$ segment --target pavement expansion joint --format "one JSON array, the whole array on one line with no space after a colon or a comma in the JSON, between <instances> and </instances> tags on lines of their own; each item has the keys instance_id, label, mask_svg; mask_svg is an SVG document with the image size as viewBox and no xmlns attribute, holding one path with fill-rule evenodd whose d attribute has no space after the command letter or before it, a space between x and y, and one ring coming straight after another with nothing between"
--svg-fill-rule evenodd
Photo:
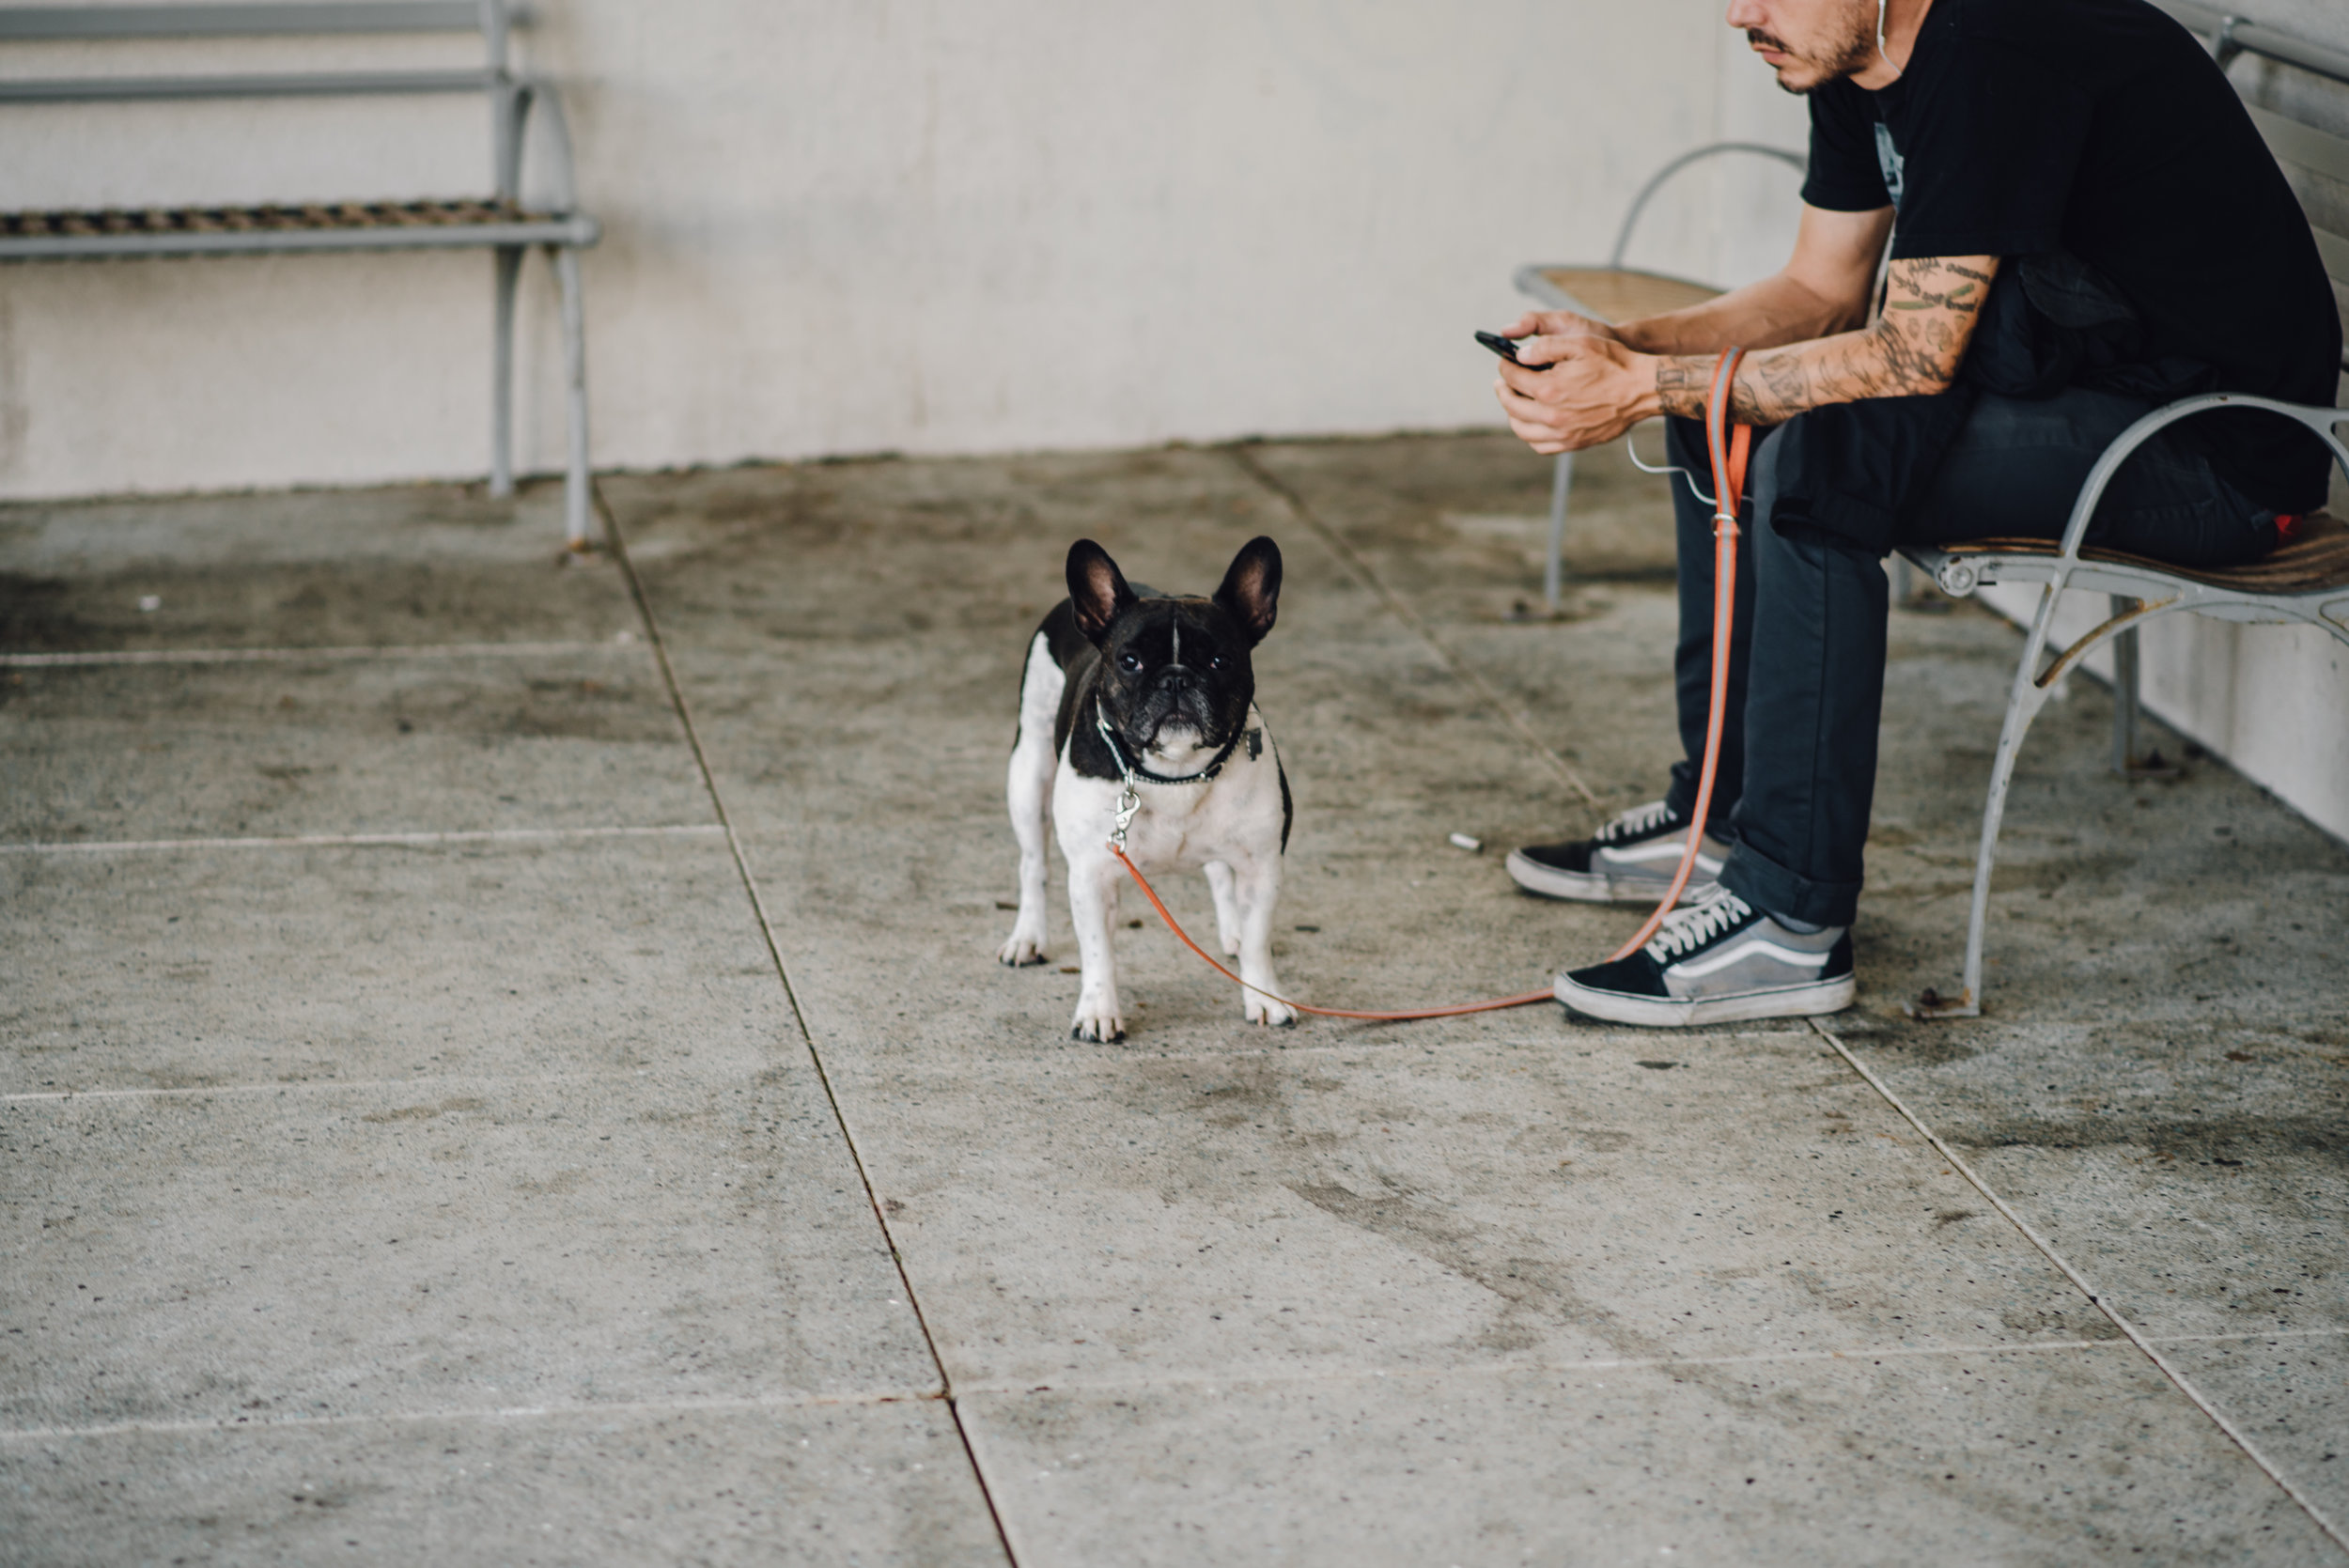
<instances>
[{"instance_id":1,"label":"pavement expansion joint","mask_svg":"<svg viewBox=\"0 0 2349 1568\"><path fill-rule=\"evenodd\" d=\"M1781 1364L1852 1362L2116 1351L2135 1348L2118 1335L2108 1339L1920 1345L1900 1345L1701 1356L1672 1356L1441 1366L1304 1371L1279 1369L1234 1369L1219 1373L1082 1379L1048 1383L957 1382L956 1397L1018 1397L1039 1392L1068 1393L1115 1392L1190 1387L1343 1385L1385 1380L1456 1379L1487 1376L1570 1376L1609 1372ZM2152 1343L2172 1344L2349 1337L2349 1327L2258 1333L2148 1335Z\"/></svg>"},{"instance_id":2,"label":"pavement expansion joint","mask_svg":"<svg viewBox=\"0 0 2349 1568\"><path fill-rule=\"evenodd\" d=\"M647 643L725 842L773 970L858 1179L939 1380L940 1396L950 1418L996 1541L1009 1563L1019 1561L1003 1515L957 1401L946 1363L872 1176L869 1161L842 1103L777 939L776 924L734 822L643 582L630 557L618 520L599 490L590 488L610 548L639 614Z\"/></svg>"},{"instance_id":3,"label":"pavement expansion joint","mask_svg":"<svg viewBox=\"0 0 2349 1568\"><path fill-rule=\"evenodd\" d=\"M1894 1358L1978 1358L2027 1354L2095 1352L2127 1348L2126 1342L2115 1339L1928 1345L1905 1345L1697 1356L1667 1356L1413 1367L1359 1368L1307 1371L1234 1368L1214 1373L1110 1378L1092 1377L1047 1384L986 1382L956 1384L957 1397L1007 1397L1040 1392L1116 1392L1162 1388L1335 1385L1388 1381L1540 1376L1569 1376L1611 1372L1781 1364L1879 1361Z\"/></svg>"},{"instance_id":4,"label":"pavement expansion joint","mask_svg":"<svg viewBox=\"0 0 2349 1568\"><path fill-rule=\"evenodd\" d=\"M0 653L0 668L70 668L150 665L334 662L438 659L575 657L587 654L643 653L645 648L630 632L610 641L590 641L312 647L184 648Z\"/></svg>"},{"instance_id":5,"label":"pavement expansion joint","mask_svg":"<svg viewBox=\"0 0 2349 1568\"><path fill-rule=\"evenodd\" d=\"M829 1394L783 1394L730 1399L719 1398L581 1403L562 1405L478 1407L455 1406L428 1410L366 1414L194 1420L0 1429L0 1445L102 1437L122 1435L159 1435L246 1432L305 1428L342 1428L467 1421L520 1421L627 1415L862 1407L942 1400L943 1390L937 1388L863 1390Z\"/></svg>"},{"instance_id":6,"label":"pavement expansion joint","mask_svg":"<svg viewBox=\"0 0 2349 1568\"><path fill-rule=\"evenodd\" d=\"M1236 464L1337 555L1345 567L1377 597L1464 684L1588 806L1600 810L1605 803L1576 768L1540 737L1523 713L1504 700L1485 677L1428 626L1350 544L1295 491L1251 457L1243 446L1226 447Z\"/></svg>"},{"instance_id":7,"label":"pavement expansion joint","mask_svg":"<svg viewBox=\"0 0 2349 1568\"><path fill-rule=\"evenodd\" d=\"M2063 1256L1926 1124L1821 1020L1812 1018L1810 1026L1900 1115L2042 1253L2186 1397L2338 1545L2349 1551L2349 1533L2265 1454L2256 1442L2156 1348L2156 1341L2137 1326ZM2255 1338L2260 1336L2221 1336L2227 1338Z\"/></svg>"},{"instance_id":8,"label":"pavement expansion joint","mask_svg":"<svg viewBox=\"0 0 2349 1568\"><path fill-rule=\"evenodd\" d=\"M726 832L723 825L713 823L633 826L553 827L437 831L431 831L289 835L267 837L0 844L0 854L49 855L324 847L425 847L486 843L716 835Z\"/></svg>"},{"instance_id":9,"label":"pavement expansion joint","mask_svg":"<svg viewBox=\"0 0 2349 1568\"><path fill-rule=\"evenodd\" d=\"M196 1097L205 1095L342 1092L362 1093L386 1089L405 1090L462 1085L492 1087L606 1080L632 1081L644 1069L571 1070L556 1074L484 1076L463 1075L346 1080L334 1079L146 1088L105 1088L36 1091L0 1094L0 1105L97 1099L154 1099Z\"/></svg>"}]
</instances>

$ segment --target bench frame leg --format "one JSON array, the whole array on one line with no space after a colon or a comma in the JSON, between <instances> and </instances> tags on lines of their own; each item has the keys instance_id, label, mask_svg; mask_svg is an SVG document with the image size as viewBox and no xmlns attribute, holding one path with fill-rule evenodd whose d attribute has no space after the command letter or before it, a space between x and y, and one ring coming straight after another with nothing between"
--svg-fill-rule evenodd
<instances>
[{"instance_id":1,"label":"bench frame leg","mask_svg":"<svg viewBox=\"0 0 2349 1568\"><path fill-rule=\"evenodd\" d=\"M1563 586L1563 549L1573 472L1574 453L1561 453L1555 459L1544 581L1545 604L1553 614L1559 608Z\"/></svg>"},{"instance_id":2,"label":"bench frame leg","mask_svg":"<svg viewBox=\"0 0 2349 1568\"><path fill-rule=\"evenodd\" d=\"M590 486L583 303L578 249L560 245L546 247L556 278L565 358L567 433L565 519L567 547L575 553L591 551L592 495ZM514 494L513 427L514 339L517 290L525 248L501 246L495 251L494 269L490 496L504 498Z\"/></svg>"},{"instance_id":3,"label":"bench frame leg","mask_svg":"<svg viewBox=\"0 0 2349 1568\"><path fill-rule=\"evenodd\" d=\"M566 362L568 443L566 488L566 532L568 547L575 552L591 551L590 526L591 502L583 308L579 255L576 247L552 247L552 258L558 282Z\"/></svg>"},{"instance_id":4,"label":"bench frame leg","mask_svg":"<svg viewBox=\"0 0 2349 1568\"><path fill-rule=\"evenodd\" d=\"M491 396L491 456L490 495L503 499L513 494L512 429L514 325L517 286L525 247L499 246L494 253L492 393Z\"/></svg>"}]
</instances>

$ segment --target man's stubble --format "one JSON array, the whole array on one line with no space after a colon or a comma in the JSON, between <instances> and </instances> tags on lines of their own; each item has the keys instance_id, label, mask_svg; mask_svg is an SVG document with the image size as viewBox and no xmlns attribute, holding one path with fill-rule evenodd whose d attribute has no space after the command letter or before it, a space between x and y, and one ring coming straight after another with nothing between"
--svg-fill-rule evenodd
<instances>
[{"instance_id":1,"label":"man's stubble","mask_svg":"<svg viewBox=\"0 0 2349 1568\"><path fill-rule=\"evenodd\" d=\"M1786 64L1776 69L1775 74L1781 89L1795 96L1805 96L1829 82L1845 79L1868 68L1877 52L1874 9L1863 1L1847 10L1844 34L1809 51L1797 53L1784 40L1760 28L1747 30L1750 46L1766 47L1789 56Z\"/></svg>"}]
</instances>

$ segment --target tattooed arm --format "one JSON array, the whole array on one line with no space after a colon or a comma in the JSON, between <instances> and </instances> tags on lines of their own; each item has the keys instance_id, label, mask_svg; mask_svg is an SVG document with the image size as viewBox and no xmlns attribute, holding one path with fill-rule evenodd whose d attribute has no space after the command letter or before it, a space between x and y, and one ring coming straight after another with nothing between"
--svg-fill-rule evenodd
<instances>
[{"instance_id":1,"label":"tattooed arm","mask_svg":"<svg viewBox=\"0 0 2349 1568\"><path fill-rule=\"evenodd\" d=\"M1735 419L1768 427L1818 406L1879 397L1935 395L1947 389L1957 375L1999 264L1997 256L1897 259L1888 268L1886 309L1868 328L1750 354L1741 366L1733 399ZM1713 356L1661 357L1655 367L1660 411L1702 418L1710 384Z\"/></svg>"},{"instance_id":2,"label":"tattooed arm","mask_svg":"<svg viewBox=\"0 0 2349 1568\"><path fill-rule=\"evenodd\" d=\"M1734 394L1734 416L1741 422L1773 426L1811 408L1868 398L1937 394L1950 386L1963 360L1999 264L1997 256L1915 258L1890 263L1886 309L1872 325L1750 352L1741 365ZM1528 348L1527 359L1553 361L1545 371L1502 364L1500 396L1514 430L1539 453L1573 451L1611 439L1642 419L1661 413L1703 417L1715 357L1712 352L1643 353L1619 338L1582 335L1541 338Z\"/></svg>"}]
</instances>

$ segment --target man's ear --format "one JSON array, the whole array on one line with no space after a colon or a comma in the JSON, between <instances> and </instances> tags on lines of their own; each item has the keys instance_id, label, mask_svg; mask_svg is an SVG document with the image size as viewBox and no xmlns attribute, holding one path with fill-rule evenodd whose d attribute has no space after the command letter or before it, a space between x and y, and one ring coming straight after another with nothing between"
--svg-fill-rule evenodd
<instances>
[{"instance_id":1,"label":"man's ear","mask_svg":"<svg viewBox=\"0 0 2349 1568\"><path fill-rule=\"evenodd\" d=\"M1097 542L1081 538L1071 546L1066 564L1066 579L1077 628L1094 644L1099 645L1117 613L1137 602L1137 598L1108 553Z\"/></svg>"},{"instance_id":2,"label":"man's ear","mask_svg":"<svg viewBox=\"0 0 2349 1568\"><path fill-rule=\"evenodd\" d=\"M1213 599L1236 619L1254 645L1273 629L1282 578L1282 557L1276 543L1266 536L1250 540L1236 556Z\"/></svg>"}]
</instances>

